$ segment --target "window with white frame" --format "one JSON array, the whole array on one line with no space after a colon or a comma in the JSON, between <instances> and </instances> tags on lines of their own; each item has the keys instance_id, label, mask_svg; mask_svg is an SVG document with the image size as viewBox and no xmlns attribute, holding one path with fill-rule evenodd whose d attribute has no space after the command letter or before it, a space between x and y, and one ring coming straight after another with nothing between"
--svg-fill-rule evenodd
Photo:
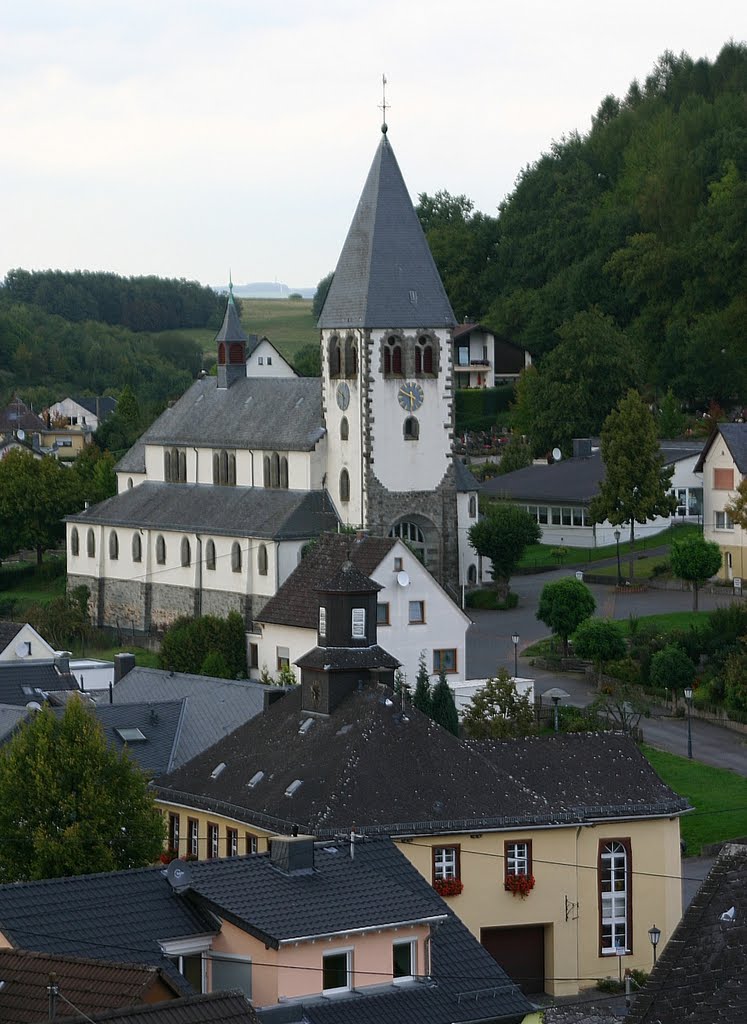
<instances>
[{"instance_id":1,"label":"window with white frame","mask_svg":"<svg viewBox=\"0 0 747 1024\"><path fill-rule=\"evenodd\" d=\"M433 880L460 879L460 848L456 845L433 847Z\"/></svg>"},{"instance_id":2,"label":"window with white frame","mask_svg":"<svg viewBox=\"0 0 747 1024\"><path fill-rule=\"evenodd\" d=\"M504 845L505 875L524 875L529 876L532 872L531 845L531 841L517 841L519 842L507 841Z\"/></svg>"},{"instance_id":3,"label":"window with white frame","mask_svg":"<svg viewBox=\"0 0 747 1024\"><path fill-rule=\"evenodd\" d=\"M731 518L727 512L722 510L723 511L715 511L715 529L720 530L734 530L734 524Z\"/></svg>"},{"instance_id":4,"label":"window with white frame","mask_svg":"<svg viewBox=\"0 0 747 1024\"><path fill-rule=\"evenodd\" d=\"M245 838L245 850L246 854L256 854L258 851L258 840L256 836L246 833Z\"/></svg>"},{"instance_id":5,"label":"window with white frame","mask_svg":"<svg viewBox=\"0 0 747 1024\"><path fill-rule=\"evenodd\" d=\"M410 979L417 974L417 941L413 939L395 941L393 945L392 960L392 975L394 981Z\"/></svg>"},{"instance_id":6,"label":"window with white frame","mask_svg":"<svg viewBox=\"0 0 747 1024\"><path fill-rule=\"evenodd\" d=\"M198 819L188 818L188 853L192 858L197 858L199 854L199 824Z\"/></svg>"},{"instance_id":7,"label":"window with white frame","mask_svg":"<svg viewBox=\"0 0 747 1024\"><path fill-rule=\"evenodd\" d=\"M211 973L211 992L240 990L249 1001L252 996L252 961L246 958L221 952L210 951L208 955Z\"/></svg>"},{"instance_id":8,"label":"window with white frame","mask_svg":"<svg viewBox=\"0 0 747 1024\"><path fill-rule=\"evenodd\" d=\"M238 830L228 827L226 831L226 850L227 856L232 857L238 856L238 847L239 843L238 838Z\"/></svg>"},{"instance_id":9,"label":"window with white frame","mask_svg":"<svg viewBox=\"0 0 747 1024\"><path fill-rule=\"evenodd\" d=\"M631 952L630 915L630 879L629 846L628 841L610 840L600 842L599 869L599 889L601 932L600 939L600 955L611 955L620 951Z\"/></svg>"},{"instance_id":10,"label":"window with white frame","mask_svg":"<svg viewBox=\"0 0 747 1024\"><path fill-rule=\"evenodd\" d=\"M352 950L348 949L324 954L322 960L322 988L325 993L348 991L352 988Z\"/></svg>"},{"instance_id":11,"label":"window with white frame","mask_svg":"<svg viewBox=\"0 0 747 1024\"><path fill-rule=\"evenodd\" d=\"M357 639L364 639L366 635L366 613L365 608L352 608L352 621L351 630L352 638Z\"/></svg>"},{"instance_id":12,"label":"window with white frame","mask_svg":"<svg viewBox=\"0 0 747 1024\"><path fill-rule=\"evenodd\" d=\"M210 859L219 858L219 826L215 823L207 823L207 857Z\"/></svg>"},{"instance_id":13,"label":"window with white frame","mask_svg":"<svg viewBox=\"0 0 747 1024\"><path fill-rule=\"evenodd\" d=\"M326 608L320 605L319 610L319 622L318 631L320 637L326 637Z\"/></svg>"}]
</instances>

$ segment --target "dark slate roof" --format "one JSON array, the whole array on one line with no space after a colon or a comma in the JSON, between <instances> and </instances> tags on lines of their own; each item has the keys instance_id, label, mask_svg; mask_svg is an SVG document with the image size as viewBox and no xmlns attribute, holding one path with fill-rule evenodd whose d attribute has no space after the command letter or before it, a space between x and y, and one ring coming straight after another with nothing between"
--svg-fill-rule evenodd
<instances>
[{"instance_id":1,"label":"dark slate roof","mask_svg":"<svg viewBox=\"0 0 747 1024\"><path fill-rule=\"evenodd\" d=\"M93 397L88 396L84 397L74 397L72 401L85 408L101 420L103 420L116 410L117 403L117 399L109 396L105 396Z\"/></svg>"},{"instance_id":2,"label":"dark slate roof","mask_svg":"<svg viewBox=\"0 0 747 1024\"><path fill-rule=\"evenodd\" d=\"M216 343L223 342L239 341L246 342L249 340L241 325L237 310L235 305L232 288L233 287L229 286L229 294L223 321L220 329L215 339Z\"/></svg>"},{"instance_id":3,"label":"dark slate roof","mask_svg":"<svg viewBox=\"0 0 747 1024\"><path fill-rule=\"evenodd\" d=\"M263 1024L381 1024L465 1024L469 1022L519 1024L533 1008L520 991L508 978L492 956L482 947L454 914L450 915L436 930L431 939L432 976L408 983L376 986L333 999L321 997L305 999L295 1003L260 1010L258 1015Z\"/></svg>"},{"instance_id":4,"label":"dark slate roof","mask_svg":"<svg viewBox=\"0 0 747 1024\"><path fill-rule=\"evenodd\" d=\"M453 326L455 318L390 143L384 133L378 147L337 265L319 320L320 328L372 328Z\"/></svg>"},{"instance_id":5,"label":"dark slate roof","mask_svg":"<svg viewBox=\"0 0 747 1024\"><path fill-rule=\"evenodd\" d=\"M477 492L480 488L480 484L460 457L454 457L454 470L456 490L463 493L468 492Z\"/></svg>"},{"instance_id":6,"label":"dark slate roof","mask_svg":"<svg viewBox=\"0 0 747 1024\"><path fill-rule=\"evenodd\" d=\"M90 1019L95 1024L166 1024L257 1024L257 1014L241 992L217 992L190 996L169 1001L126 1008L105 1013L97 1013ZM75 1017L68 1024L82 1024L87 1018Z\"/></svg>"},{"instance_id":7,"label":"dark slate roof","mask_svg":"<svg viewBox=\"0 0 747 1024\"><path fill-rule=\"evenodd\" d=\"M76 955L107 961L152 964L165 967L172 978L171 964L162 953L158 940L171 940L215 934L219 929L211 915L186 900L177 898L162 869L154 867L124 871L0 885L0 931L14 947L51 953Z\"/></svg>"},{"instance_id":8,"label":"dark slate roof","mask_svg":"<svg viewBox=\"0 0 747 1024\"><path fill-rule=\"evenodd\" d=\"M163 702L107 704L103 703L89 708L101 725L108 744L119 753L127 746L129 754L143 771L154 776L170 770L176 765L175 754L184 708L185 700ZM138 729L145 739L125 742L117 732L121 729ZM55 709L55 714L62 716L64 709Z\"/></svg>"},{"instance_id":9,"label":"dark slate roof","mask_svg":"<svg viewBox=\"0 0 747 1024\"><path fill-rule=\"evenodd\" d=\"M345 671L353 669L366 670L380 668L393 670L399 667L401 663L377 644L369 647L352 647L348 648L330 647L316 647L298 658L295 664L302 668L336 671Z\"/></svg>"},{"instance_id":10,"label":"dark slate roof","mask_svg":"<svg viewBox=\"0 0 747 1024\"><path fill-rule=\"evenodd\" d=\"M209 376L195 382L176 403L159 417L140 438L141 443L157 445L192 445L204 448L211 447L288 451L311 451L324 435L321 401L321 377L294 377L282 378L250 377L238 379L230 388L217 388L217 378ZM255 472L261 479L262 465L255 460Z\"/></svg>"},{"instance_id":11,"label":"dark slate roof","mask_svg":"<svg viewBox=\"0 0 747 1024\"><path fill-rule=\"evenodd\" d=\"M740 473L747 474L747 423L720 423L717 430L712 433L705 445L695 468L695 472L702 472L705 459L711 447L720 434L723 438Z\"/></svg>"},{"instance_id":12,"label":"dark slate roof","mask_svg":"<svg viewBox=\"0 0 747 1024\"><path fill-rule=\"evenodd\" d=\"M604 466L600 452L595 452L590 457L573 458L547 465L532 465L489 479L480 485L481 492L493 498L534 502L573 502L587 505L598 493L600 484L604 478Z\"/></svg>"},{"instance_id":13,"label":"dark slate roof","mask_svg":"<svg viewBox=\"0 0 747 1024\"><path fill-rule=\"evenodd\" d=\"M331 593L370 594L379 591L384 588L358 569L350 559L346 559L340 566L333 575L319 583L316 590L322 593L333 594Z\"/></svg>"},{"instance_id":14,"label":"dark slate roof","mask_svg":"<svg viewBox=\"0 0 747 1024\"><path fill-rule=\"evenodd\" d=\"M349 558L360 572L369 578L396 544L395 538L370 537L354 538L346 534L325 534L320 536L276 593L265 605L257 621L317 629L317 601L311 598L311 593L318 590L324 580L333 576L345 560Z\"/></svg>"},{"instance_id":15,"label":"dark slate roof","mask_svg":"<svg viewBox=\"0 0 747 1024\"><path fill-rule=\"evenodd\" d=\"M285 539L300 539L312 537L325 530L335 529L338 519L331 502L324 491L302 491L256 487L216 487L205 484L173 484L147 481L136 487L128 489L88 509L67 517L70 522L191 532L211 533L215 535Z\"/></svg>"},{"instance_id":16,"label":"dark slate roof","mask_svg":"<svg viewBox=\"0 0 747 1024\"><path fill-rule=\"evenodd\" d=\"M175 997L181 993L156 967L144 965L104 963L93 960L11 949L0 949L0 1004L0 1019L5 1024L30 1024L47 1019L49 1000L47 989L50 973L56 974L62 995L70 1002L58 999L55 1017L67 1020L81 1013L89 1015L142 1002L159 982L172 990Z\"/></svg>"},{"instance_id":17,"label":"dark slate roof","mask_svg":"<svg viewBox=\"0 0 747 1024\"><path fill-rule=\"evenodd\" d=\"M145 444L140 438L117 463L114 468L118 472L146 473L145 454Z\"/></svg>"},{"instance_id":18,"label":"dark slate roof","mask_svg":"<svg viewBox=\"0 0 747 1024\"><path fill-rule=\"evenodd\" d=\"M38 415L31 411L17 394L4 409L0 409L0 431L16 431L20 429L33 432L38 432L46 429L46 424Z\"/></svg>"},{"instance_id":19,"label":"dark slate roof","mask_svg":"<svg viewBox=\"0 0 747 1024\"><path fill-rule=\"evenodd\" d=\"M489 828L525 827L535 824L569 824L605 816L613 818L678 813L689 806L653 775L631 739L610 735L571 734L558 743L552 737L512 741L485 747L463 743L412 707L403 716L399 703L385 687L368 686L347 696L328 716L314 718L310 729L299 735L299 728L310 715L304 709L299 688L182 768L156 781L161 798L226 814L280 831L296 825L303 831L324 836L356 826L370 833L417 834ZM550 770L561 780L577 771L584 784L568 780L565 792L552 789L563 784L546 778ZM620 781L616 759L625 764L636 785ZM261 771L265 776L250 789L246 783ZM226 763L217 779L210 778L216 764ZM289 798L285 792L296 779L302 782ZM616 756L601 757L606 743ZM535 760L526 755L534 743Z\"/></svg>"},{"instance_id":20,"label":"dark slate roof","mask_svg":"<svg viewBox=\"0 0 747 1024\"><path fill-rule=\"evenodd\" d=\"M0 703L13 705L24 706L31 701L44 702L46 693L58 691L78 690L79 686L75 677L72 673L61 672L52 660L46 661L15 661L0 663Z\"/></svg>"},{"instance_id":21,"label":"dark slate roof","mask_svg":"<svg viewBox=\"0 0 747 1024\"><path fill-rule=\"evenodd\" d=\"M24 623L20 623L8 621L0 621L0 652L6 649L24 626Z\"/></svg>"},{"instance_id":22,"label":"dark slate roof","mask_svg":"<svg viewBox=\"0 0 747 1024\"><path fill-rule=\"evenodd\" d=\"M172 769L181 766L263 710L265 690L277 691L277 687L267 687L247 680L237 681L139 667L135 667L114 686L114 707L151 701L183 702L184 710L176 739ZM102 698L108 701L108 693Z\"/></svg>"},{"instance_id":23,"label":"dark slate roof","mask_svg":"<svg viewBox=\"0 0 747 1024\"><path fill-rule=\"evenodd\" d=\"M326 936L370 927L405 924L431 919L441 920L447 916L447 906L394 844L388 841L356 843L355 854L351 860L349 843L315 843L313 872L287 873L273 864L269 853L191 863L191 890L222 918L226 918L272 947L296 939Z\"/></svg>"},{"instance_id":24,"label":"dark slate roof","mask_svg":"<svg viewBox=\"0 0 747 1024\"><path fill-rule=\"evenodd\" d=\"M729 844L723 848L716 862L660 956L643 991L639 994L627 1019L633 1024L743 1024L747 1014L747 845ZM735 907L734 923L722 922L721 916Z\"/></svg>"},{"instance_id":25,"label":"dark slate roof","mask_svg":"<svg viewBox=\"0 0 747 1024\"><path fill-rule=\"evenodd\" d=\"M23 706L19 705L14 705L0 704L0 743L4 742L14 731L20 724L28 718L31 712Z\"/></svg>"}]
</instances>

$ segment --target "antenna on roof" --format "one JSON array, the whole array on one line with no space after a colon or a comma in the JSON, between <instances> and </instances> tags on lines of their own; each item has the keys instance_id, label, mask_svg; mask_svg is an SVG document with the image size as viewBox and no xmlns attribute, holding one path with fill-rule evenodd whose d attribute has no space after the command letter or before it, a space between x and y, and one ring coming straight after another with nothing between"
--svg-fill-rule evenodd
<instances>
[{"instance_id":1,"label":"antenna on roof","mask_svg":"<svg viewBox=\"0 0 747 1024\"><path fill-rule=\"evenodd\" d=\"M386 135L388 128L386 121L386 111L391 108L386 101L386 90L387 80L385 74L382 74L382 102L379 106L382 111L383 119L381 130L384 135Z\"/></svg>"}]
</instances>

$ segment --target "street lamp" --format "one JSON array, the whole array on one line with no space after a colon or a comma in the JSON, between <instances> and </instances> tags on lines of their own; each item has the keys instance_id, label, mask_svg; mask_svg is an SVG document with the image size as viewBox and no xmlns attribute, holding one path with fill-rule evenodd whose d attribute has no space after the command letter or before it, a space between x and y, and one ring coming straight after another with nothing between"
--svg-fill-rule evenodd
<instances>
[{"instance_id":1,"label":"street lamp","mask_svg":"<svg viewBox=\"0 0 747 1024\"><path fill-rule=\"evenodd\" d=\"M661 930L657 928L655 924L648 930L649 938L652 946L653 956L653 964L655 967L657 960L657 948L661 935Z\"/></svg>"},{"instance_id":2,"label":"street lamp","mask_svg":"<svg viewBox=\"0 0 747 1024\"><path fill-rule=\"evenodd\" d=\"M693 694L693 688L690 686L684 688L684 694L687 705L687 717L688 739L688 748L687 755L690 760L693 756L692 749L691 716L691 706Z\"/></svg>"},{"instance_id":3,"label":"street lamp","mask_svg":"<svg viewBox=\"0 0 747 1024\"><path fill-rule=\"evenodd\" d=\"M520 639L519 633L514 632L511 637L514 647L514 677L518 679L518 646Z\"/></svg>"},{"instance_id":4,"label":"street lamp","mask_svg":"<svg viewBox=\"0 0 747 1024\"><path fill-rule=\"evenodd\" d=\"M621 574L620 551L619 545L620 541L621 533L619 529L616 529L613 534L615 538L617 551L617 582L618 588L621 584Z\"/></svg>"},{"instance_id":5,"label":"street lamp","mask_svg":"<svg viewBox=\"0 0 747 1024\"><path fill-rule=\"evenodd\" d=\"M558 707L560 699L559 695L553 695L551 699L552 699L554 707L554 732L557 733L559 732L559 728Z\"/></svg>"}]
</instances>

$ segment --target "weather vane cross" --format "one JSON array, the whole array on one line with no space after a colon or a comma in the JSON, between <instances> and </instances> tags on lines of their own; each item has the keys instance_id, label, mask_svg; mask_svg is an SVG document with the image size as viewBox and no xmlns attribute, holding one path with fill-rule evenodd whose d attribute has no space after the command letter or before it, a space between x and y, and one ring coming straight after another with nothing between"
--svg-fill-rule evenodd
<instances>
[{"instance_id":1,"label":"weather vane cross","mask_svg":"<svg viewBox=\"0 0 747 1024\"><path fill-rule=\"evenodd\" d=\"M382 104L379 105L383 115L383 120L382 131L386 132L386 111L391 108L386 101L386 90L387 80L385 74L382 74Z\"/></svg>"}]
</instances>

